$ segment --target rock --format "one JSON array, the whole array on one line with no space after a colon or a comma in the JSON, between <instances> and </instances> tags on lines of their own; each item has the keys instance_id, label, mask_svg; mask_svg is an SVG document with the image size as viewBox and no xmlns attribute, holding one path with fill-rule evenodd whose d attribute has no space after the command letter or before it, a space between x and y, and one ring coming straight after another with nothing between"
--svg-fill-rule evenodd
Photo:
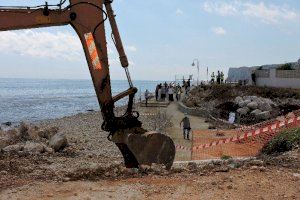
<instances>
[{"instance_id":1,"label":"rock","mask_svg":"<svg viewBox=\"0 0 300 200\"><path fill-rule=\"evenodd\" d=\"M255 101L259 98L256 96L244 96L244 100L251 101Z\"/></svg>"},{"instance_id":2,"label":"rock","mask_svg":"<svg viewBox=\"0 0 300 200\"><path fill-rule=\"evenodd\" d=\"M271 118L271 115L270 111L265 111L263 112L262 112L256 115L257 118L262 120L266 120Z\"/></svg>"},{"instance_id":3,"label":"rock","mask_svg":"<svg viewBox=\"0 0 300 200\"><path fill-rule=\"evenodd\" d=\"M147 165L143 165L143 164L139 166L140 171L145 172L149 171L151 168L151 166Z\"/></svg>"},{"instance_id":4,"label":"rock","mask_svg":"<svg viewBox=\"0 0 300 200\"><path fill-rule=\"evenodd\" d=\"M49 139L54 136L54 135L58 133L58 127L52 127L50 128L41 130L40 129L38 133L39 137Z\"/></svg>"},{"instance_id":5,"label":"rock","mask_svg":"<svg viewBox=\"0 0 300 200\"><path fill-rule=\"evenodd\" d=\"M242 101L238 104L240 108L242 108L246 106L247 106L247 104L251 103L251 100L244 100L246 101Z\"/></svg>"},{"instance_id":6,"label":"rock","mask_svg":"<svg viewBox=\"0 0 300 200\"><path fill-rule=\"evenodd\" d=\"M12 124L12 122L4 122L6 123L1 123L6 126L11 126Z\"/></svg>"},{"instance_id":7,"label":"rock","mask_svg":"<svg viewBox=\"0 0 300 200\"><path fill-rule=\"evenodd\" d=\"M62 150L68 145L67 139L64 134L60 133L58 133L56 134L50 138L49 145L52 149L54 149L55 152Z\"/></svg>"},{"instance_id":8,"label":"rock","mask_svg":"<svg viewBox=\"0 0 300 200\"><path fill-rule=\"evenodd\" d=\"M261 160L252 160L248 162L249 165L256 166L261 166L265 163Z\"/></svg>"},{"instance_id":9,"label":"rock","mask_svg":"<svg viewBox=\"0 0 300 200\"><path fill-rule=\"evenodd\" d=\"M23 146L19 144L15 144L17 145L10 145L4 148L3 149L4 152L18 152L22 150L23 148Z\"/></svg>"},{"instance_id":10,"label":"rock","mask_svg":"<svg viewBox=\"0 0 300 200\"><path fill-rule=\"evenodd\" d=\"M20 139L22 139L26 140L30 138L28 131L30 126L22 122L19 127L19 135L18 135Z\"/></svg>"},{"instance_id":11,"label":"rock","mask_svg":"<svg viewBox=\"0 0 300 200\"><path fill-rule=\"evenodd\" d=\"M264 102L258 105L258 109L262 110L263 111L271 111L272 110L272 106L268 103Z\"/></svg>"},{"instance_id":12,"label":"rock","mask_svg":"<svg viewBox=\"0 0 300 200\"><path fill-rule=\"evenodd\" d=\"M228 166L223 166L219 167L213 170L215 172L229 172L229 170L230 170Z\"/></svg>"},{"instance_id":13,"label":"rock","mask_svg":"<svg viewBox=\"0 0 300 200\"><path fill-rule=\"evenodd\" d=\"M262 111L258 109L256 109L252 111L251 114L255 115L255 116L261 113Z\"/></svg>"},{"instance_id":14,"label":"rock","mask_svg":"<svg viewBox=\"0 0 300 200\"><path fill-rule=\"evenodd\" d=\"M7 147L11 142L11 140L9 138L5 137L0 137L0 149Z\"/></svg>"},{"instance_id":15,"label":"rock","mask_svg":"<svg viewBox=\"0 0 300 200\"><path fill-rule=\"evenodd\" d=\"M5 132L6 137L12 141L18 140L19 138L19 133L14 129L12 129Z\"/></svg>"},{"instance_id":16,"label":"rock","mask_svg":"<svg viewBox=\"0 0 300 200\"><path fill-rule=\"evenodd\" d=\"M164 165L163 164L159 164L153 163L151 166L151 170L153 170L155 172L160 173L165 171L166 169Z\"/></svg>"},{"instance_id":17,"label":"rock","mask_svg":"<svg viewBox=\"0 0 300 200\"><path fill-rule=\"evenodd\" d=\"M248 102L247 106L249 109L254 110L258 108L258 103L254 101L249 103Z\"/></svg>"},{"instance_id":18,"label":"rock","mask_svg":"<svg viewBox=\"0 0 300 200\"><path fill-rule=\"evenodd\" d=\"M234 101L235 103L235 104L239 105L239 103L243 101L243 98L239 96L237 96Z\"/></svg>"},{"instance_id":19,"label":"rock","mask_svg":"<svg viewBox=\"0 0 300 200\"><path fill-rule=\"evenodd\" d=\"M194 107L195 106L195 102L189 99L185 101L185 105L188 107Z\"/></svg>"},{"instance_id":20,"label":"rock","mask_svg":"<svg viewBox=\"0 0 300 200\"><path fill-rule=\"evenodd\" d=\"M54 153L54 150L52 148L48 147L44 147L45 152L50 153L50 154Z\"/></svg>"},{"instance_id":21,"label":"rock","mask_svg":"<svg viewBox=\"0 0 300 200\"><path fill-rule=\"evenodd\" d=\"M190 171L196 171L197 169L197 164L194 162L189 162L187 166L187 169Z\"/></svg>"},{"instance_id":22,"label":"rock","mask_svg":"<svg viewBox=\"0 0 300 200\"><path fill-rule=\"evenodd\" d=\"M1 172L0 170L0 175L7 175L9 173L7 171L3 170Z\"/></svg>"},{"instance_id":23,"label":"rock","mask_svg":"<svg viewBox=\"0 0 300 200\"><path fill-rule=\"evenodd\" d=\"M39 154L44 152L45 150L43 145L39 143L30 142L26 142L25 146L24 147L24 152L26 152L32 154Z\"/></svg>"},{"instance_id":24,"label":"rock","mask_svg":"<svg viewBox=\"0 0 300 200\"><path fill-rule=\"evenodd\" d=\"M233 189L233 186L232 185L228 185L227 188L228 189Z\"/></svg>"},{"instance_id":25,"label":"rock","mask_svg":"<svg viewBox=\"0 0 300 200\"><path fill-rule=\"evenodd\" d=\"M213 181L211 184L215 186L216 184L217 186L217 182Z\"/></svg>"},{"instance_id":26,"label":"rock","mask_svg":"<svg viewBox=\"0 0 300 200\"><path fill-rule=\"evenodd\" d=\"M236 111L240 114L243 115L245 115L250 111L248 107L242 107L244 108L240 108Z\"/></svg>"},{"instance_id":27,"label":"rock","mask_svg":"<svg viewBox=\"0 0 300 200\"><path fill-rule=\"evenodd\" d=\"M251 166L250 169L253 170L257 170L258 168L258 166Z\"/></svg>"},{"instance_id":28,"label":"rock","mask_svg":"<svg viewBox=\"0 0 300 200\"><path fill-rule=\"evenodd\" d=\"M36 126L30 126L28 129L28 134L30 139L37 141L40 141L39 130L40 129Z\"/></svg>"}]
</instances>

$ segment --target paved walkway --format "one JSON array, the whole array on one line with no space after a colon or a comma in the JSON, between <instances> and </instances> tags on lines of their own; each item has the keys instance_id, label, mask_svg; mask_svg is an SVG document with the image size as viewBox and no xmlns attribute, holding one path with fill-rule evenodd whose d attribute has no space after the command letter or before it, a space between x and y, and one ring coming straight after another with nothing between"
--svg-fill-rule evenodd
<instances>
[{"instance_id":1,"label":"paved walkway","mask_svg":"<svg viewBox=\"0 0 300 200\"><path fill-rule=\"evenodd\" d=\"M192 146L192 135L191 133L190 138L191 140L184 140L183 137L182 129L179 125L184 116L184 112L183 114L178 108L177 102L172 102L167 108L167 115L171 120L173 126L167 129L167 131L170 136L174 141L175 145L176 144L182 145L186 147L190 147ZM189 116L191 124L192 130L207 130L209 125L210 124L204 123L205 119L203 118L198 117L194 116ZM187 160L191 160L191 152L184 151L180 150L177 150L175 160L178 161Z\"/></svg>"}]
</instances>

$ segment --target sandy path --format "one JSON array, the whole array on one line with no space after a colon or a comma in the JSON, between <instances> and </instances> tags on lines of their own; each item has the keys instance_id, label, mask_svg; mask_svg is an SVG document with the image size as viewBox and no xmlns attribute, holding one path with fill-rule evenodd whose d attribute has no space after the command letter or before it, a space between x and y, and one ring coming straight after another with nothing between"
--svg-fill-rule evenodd
<instances>
[{"instance_id":1,"label":"sandy path","mask_svg":"<svg viewBox=\"0 0 300 200\"><path fill-rule=\"evenodd\" d=\"M178 107L177 103L171 103L167 108L167 115L171 120L173 126L167 129L168 134L169 134L176 144L185 146L186 147L191 147L192 143L191 140L184 140L183 137L182 129L179 125L185 114L181 112L178 108ZM189 119L190 117L191 126L193 130L207 130L209 125L210 124L204 123L205 119L198 117L189 115ZM181 150L177 150L175 160L191 160L191 152L183 151Z\"/></svg>"}]
</instances>

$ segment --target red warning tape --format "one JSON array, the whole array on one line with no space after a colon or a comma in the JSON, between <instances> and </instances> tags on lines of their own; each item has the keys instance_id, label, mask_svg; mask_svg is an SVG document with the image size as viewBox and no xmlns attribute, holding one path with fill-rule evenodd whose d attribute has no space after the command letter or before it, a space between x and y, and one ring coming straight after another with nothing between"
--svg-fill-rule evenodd
<instances>
[{"instance_id":1,"label":"red warning tape","mask_svg":"<svg viewBox=\"0 0 300 200\"><path fill-rule=\"evenodd\" d=\"M286 119L282 121L278 121L274 123L263 128L257 128L257 129L246 132L242 135L238 137L233 137L216 141L206 144L201 145L196 147L191 148L182 146L183 145L176 145L176 149L180 150L184 150L189 151L195 150L208 148L219 145L234 142L241 140L246 139L250 137L254 137L260 135L260 134L269 132L277 130L287 125L289 125L295 123L300 122L300 116L296 117L295 117L288 119Z\"/></svg>"}]
</instances>

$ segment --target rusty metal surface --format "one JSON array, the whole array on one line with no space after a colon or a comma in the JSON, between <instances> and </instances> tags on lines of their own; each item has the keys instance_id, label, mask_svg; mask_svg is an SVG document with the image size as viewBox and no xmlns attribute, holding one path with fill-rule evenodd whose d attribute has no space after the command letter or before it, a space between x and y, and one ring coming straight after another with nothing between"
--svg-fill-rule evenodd
<instances>
[{"instance_id":1,"label":"rusty metal surface","mask_svg":"<svg viewBox=\"0 0 300 200\"><path fill-rule=\"evenodd\" d=\"M126 130L119 132L113 136L113 141L118 144L124 144L123 148L128 148L124 156L123 152L123 156L128 167L135 167L136 160L139 165L150 165L153 163L161 164L165 165L166 169L170 169L173 163L175 156L175 146L173 140L169 136L153 131L149 132L145 132L142 130L134 129L136 130ZM129 155L135 155L133 157ZM138 132L141 131L141 133Z\"/></svg>"}]
</instances>

